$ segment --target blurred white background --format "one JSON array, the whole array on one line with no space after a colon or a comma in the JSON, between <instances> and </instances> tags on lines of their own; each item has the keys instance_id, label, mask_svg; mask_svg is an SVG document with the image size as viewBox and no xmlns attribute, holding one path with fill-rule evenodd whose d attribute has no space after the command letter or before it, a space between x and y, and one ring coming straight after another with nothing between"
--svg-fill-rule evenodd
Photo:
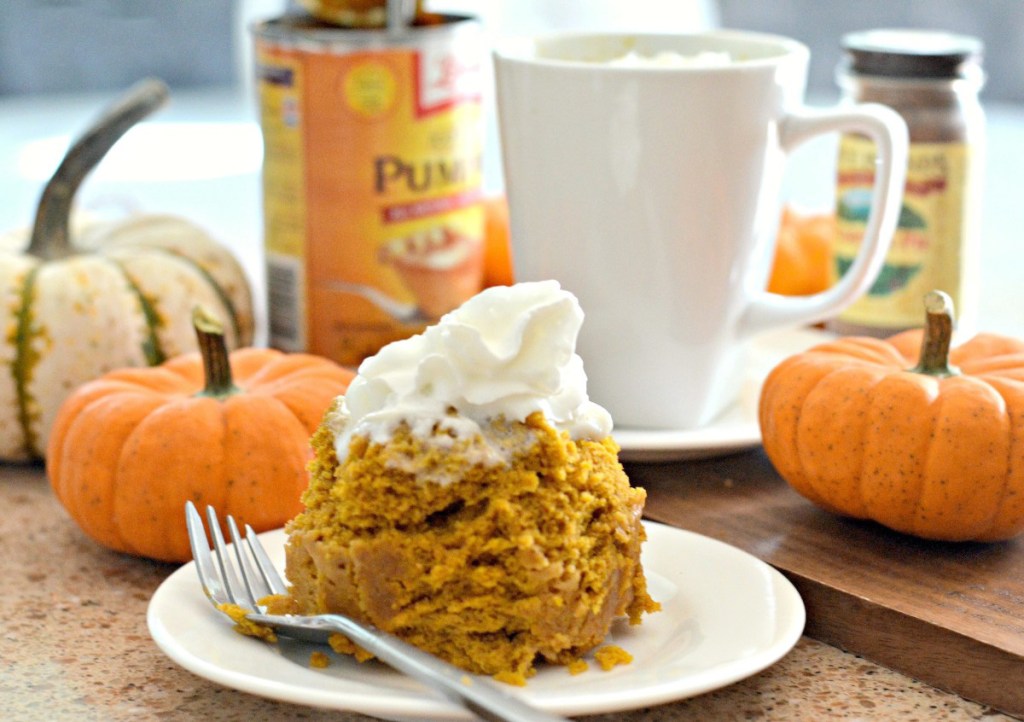
<instances>
[{"instance_id":1,"label":"blurred white background","mask_svg":"<svg viewBox=\"0 0 1024 722\"><path fill-rule=\"evenodd\" d=\"M295 4L286 0L3 0L0 4L0 96L120 88L145 74L157 74L175 87L232 85L242 82L251 72L250 38L246 28L253 19L277 15ZM482 17L489 35L530 33L551 29L600 29L684 31L720 26L783 33L807 43L812 49L810 89L815 94L834 93L833 71L839 56L839 38L846 32L876 27L907 26L944 29L980 36L987 48L985 64L990 78L984 96L993 100L1024 101L1024 73L1020 72L1020 53L1024 30L1024 2L1017 0L774 0L765 3L746 0L426 0L427 8L465 12Z\"/></svg>"},{"instance_id":2,"label":"blurred white background","mask_svg":"<svg viewBox=\"0 0 1024 722\"><path fill-rule=\"evenodd\" d=\"M144 211L178 213L197 221L238 252L259 294L264 281L260 171L262 147L253 88L251 23L295 8L294 0L0 0L0 231L30 224L41 188L67 146L116 94L143 76L156 75L172 86L172 102L143 127L133 130L91 175L79 195L80 205L88 209L133 208ZM569 29L688 32L720 26L785 34L806 43L812 50L808 93L811 104L832 104L839 93L833 79L843 33L870 28L907 26L944 29L974 35L984 40L988 83L981 94L990 118L984 221L983 266L992 269L1022 269L1018 230L1024 226L1024 204L1019 203L1017 178L1024 163L1024 73L1020 72L1021 43L1024 38L1024 0L481 0L425 0L428 9L470 13L482 18L487 38ZM834 152L826 142L798 149L790 166L786 200L814 211L832 208ZM1019 274L1006 272L990 278L985 303L998 326L1024 330L1024 318L1006 300L1019 298ZM486 189L498 192L502 183L491 92L485 163Z\"/></svg>"}]
</instances>

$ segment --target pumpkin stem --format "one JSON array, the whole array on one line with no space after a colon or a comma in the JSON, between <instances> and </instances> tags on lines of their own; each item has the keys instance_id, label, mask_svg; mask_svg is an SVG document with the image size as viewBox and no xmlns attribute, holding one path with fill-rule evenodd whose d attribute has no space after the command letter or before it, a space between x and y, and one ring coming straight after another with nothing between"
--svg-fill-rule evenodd
<instances>
[{"instance_id":1,"label":"pumpkin stem","mask_svg":"<svg viewBox=\"0 0 1024 722\"><path fill-rule=\"evenodd\" d=\"M225 342L223 325L210 311L198 305L193 311L193 325L196 331L199 349L203 363L205 382L205 388L195 395L222 399L240 392L240 390L233 382L229 353Z\"/></svg>"},{"instance_id":2,"label":"pumpkin stem","mask_svg":"<svg viewBox=\"0 0 1024 722\"><path fill-rule=\"evenodd\" d=\"M949 352L954 324L953 317L953 302L946 292L935 290L925 295L924 301L926 313L926 320L919 361L911 371L942 378L961 374L959 369L949 363Z\"/></svg>"},{"instance_id":3,"label":"pumpkin stem","mask_svg":"<svg viewBox=\"0 0 1024 722\"><path fill-rule=\"evenodd\" d=\"M110 149L129 129L166 102L169 94L167 86L158 79L146 79L133 86L101 115L69 149L43 191L37 207L33 229L27 253L43 260L54 260L71 255L74 251L70 236L70 218L73 200L80 185L89 172L98 164Z\"/></svg>"}]
</instances>

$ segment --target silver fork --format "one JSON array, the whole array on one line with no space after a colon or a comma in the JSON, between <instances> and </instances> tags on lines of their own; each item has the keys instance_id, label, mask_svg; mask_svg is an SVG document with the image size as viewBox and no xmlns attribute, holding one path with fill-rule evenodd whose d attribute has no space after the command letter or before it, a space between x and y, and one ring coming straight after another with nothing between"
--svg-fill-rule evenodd
<instances>
[{"instance_id":1,"label":"silver fork","mask_svg":"<svg viewBox=\"0 0 1024 722\"><path fill-rule=\"evenodd\" d=\"M433 688L450 700L461 705L482 719L503 722L567 722L564 718L553 716L530 706L486 678L474 676L385 632L337 614L307 615L269 615L256 601L268 595L286 593L286 585L274 567L252 528L245 525L246 536L242 538L234 518L229 515L226 519L234 553L227 548L215 510L208 505L206 512L213 549L211 553L202 518L191 500L185 509L188 532L194 561L203 590L214 605L233 604L248 610L247 619L272 628L281 635L306 641L325 643L331 634L340 633L390 666Z\"/></svg>"}]
</instances>

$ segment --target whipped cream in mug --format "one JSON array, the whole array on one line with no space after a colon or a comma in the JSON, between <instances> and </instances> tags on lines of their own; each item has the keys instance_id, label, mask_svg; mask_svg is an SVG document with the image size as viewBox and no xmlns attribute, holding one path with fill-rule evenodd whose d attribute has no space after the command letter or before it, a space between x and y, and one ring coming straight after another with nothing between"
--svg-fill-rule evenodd
<instances>
[{"instance_id":1,"label":"whipped cream in mug","mask_svg":"<svg viewBox=\"0 0 1024 722\"><path fill-rule=\"evenodd\" d=\"M572 438L602 439L610 434L613 423L607 410L589 400L582 360L576 352L576 342L584 314L576 298L553 280L487 288L420 334L388 345L362 363L344 398L328 420L335 435L335 446L339 459L345 458L352 435L362 435L384 444L404 420L415 435L429 439L436 425L458 438L480 433L489 421L503 415L509 421L522 421L533 412L540 410L555 429L568 432Z\"/></svg>"},{"instance_id":2,"label":"whipped cream in mug","mask_svg":"<svg viewBox=\"0 0 1024 722\"><path fill-rule=\"evenodd\" d=\"M705 51L690 55L685 55L676 52L664 51L651 55L644 55L634 50L608 61L608 65L620 67L718 67L730 64L733 60L728 52Z\"/></svg>"}]
</instances>

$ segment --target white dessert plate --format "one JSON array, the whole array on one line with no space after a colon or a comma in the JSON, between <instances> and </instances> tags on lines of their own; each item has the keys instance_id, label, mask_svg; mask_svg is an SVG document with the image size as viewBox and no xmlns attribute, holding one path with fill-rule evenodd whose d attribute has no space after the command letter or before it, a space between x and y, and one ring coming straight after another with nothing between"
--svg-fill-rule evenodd
<instances>
[{"instance_id":1,"label":"white dessert plate","mask_svg":"<svg viewBox=\"0 0 1024 722\"><path fill-rule=\"evenodd\" d=\"M761 671L785 655L802 635L806 610L794 586L776 570L743 551L708 537L647 521L648 538L642 553L651 595L663 605L660 612L646 616L641 626L617 621L605 643L618 645L634 656L633 662L604 672L592 659L588 671L574 676L561 666L542 666L524 688L508 688L542 710L565 715L605 713L665 703L717 689ZM230 620L213 609L201 590L192 562L174 571L155 593L148 608L148 628L157 645L175 662L195 674L223 686L272 699L323 708L353 711L392 720L471 719L466 712L414 681L374 661L361 664L317 646L281 639L279 644L269 644L234 632ZM276 564L282 564L285 534L279 530L260 535ZM310 653L316 649L329 651L331 664L322 670L309 667Z\"/></svg>"},{"instance_id":2,"label":"white dessert plate","mask_svg":"<svg viewBox=\"0 0 1024 722\"><path fill-rule=\"evenodd\" d=\"M653 462L713 458L753 448L762 443L757 415L757 407L761 387L769 372L780 362L789 356L834 338L834 334L807 328L796 328L761 334L753 339L747 352L739 398L708 425L690 430L659 430L624 428L615 427L612 435L621 447L620 458L625 461Z\"/></svg>"}]
</instances>

